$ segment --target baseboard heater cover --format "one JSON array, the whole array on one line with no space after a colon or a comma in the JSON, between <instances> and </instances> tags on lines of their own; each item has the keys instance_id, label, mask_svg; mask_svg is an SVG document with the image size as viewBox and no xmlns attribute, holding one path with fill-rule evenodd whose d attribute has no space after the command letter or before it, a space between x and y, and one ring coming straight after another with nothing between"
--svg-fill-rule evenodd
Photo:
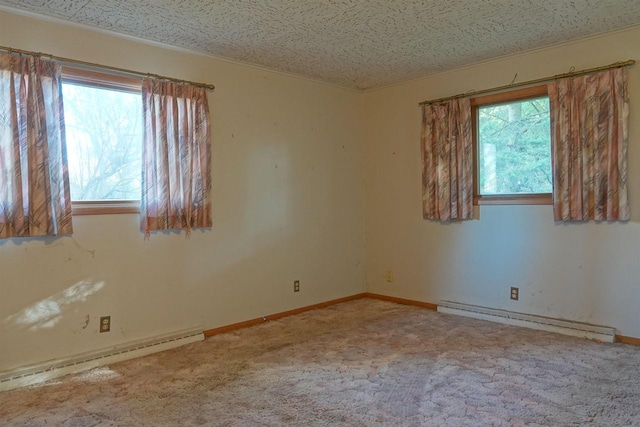
<instances>
[{"instance_id":1,"label":"baseboard heater cover","mask_svg":"<svg viewBox=\"0 0 640 427\"><path fill-rule=\"evenodd\" d=\"M511 325L552 332L611 343L615 342L615 329L613 328L538 316L478 306L446 301L440 301L438 305L438 312L458 315L501 323Z\"/></svg>"},{"instance_id":2,"label":"baseboard heater cover","mask_svg":"<svg viewBox=\"0 0 640 427\"><path fill-rule=\"evenodd\" d=\"M63 359L54 360L35 365L18 368L10 371L0 372L0 392L35 384L66 375L122 361L140 357L182 346L190 343L204 340L203 328L194 328L187 330L158 336L151 338L130 342L106 349L81 354Z\"/></svg>"}]
</instances>

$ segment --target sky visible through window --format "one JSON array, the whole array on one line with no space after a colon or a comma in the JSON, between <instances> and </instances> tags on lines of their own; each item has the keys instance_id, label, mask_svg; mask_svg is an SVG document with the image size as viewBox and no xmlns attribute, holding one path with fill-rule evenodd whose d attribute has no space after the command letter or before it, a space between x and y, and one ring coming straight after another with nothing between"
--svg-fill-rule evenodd
<instances>
[{"instance_id":1,"label":"sky visible through window","mask_svg":"<svg viewBox=\"0 0 640 427\"><path fill-rule=\"evenodd\" d=\"M65 82L63 86L63 96L71 198L76 201L125 200L139 200L141 195L142 107L140 93L93 87Z\"/></svg>"}]
</instances>

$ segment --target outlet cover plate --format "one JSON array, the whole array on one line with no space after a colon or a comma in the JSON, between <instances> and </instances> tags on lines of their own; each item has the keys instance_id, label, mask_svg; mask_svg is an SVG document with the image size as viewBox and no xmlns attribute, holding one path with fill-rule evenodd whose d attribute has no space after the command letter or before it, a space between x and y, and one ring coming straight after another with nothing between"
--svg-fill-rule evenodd
<instances>
[{"instance_id":1,"label":"outlet cover plate","mask_svg":"<svg viewBox=\"0 0 640 427\"><path fill-rule=\"evenodd\" d=\"M101 317L100 318L100 333L109 332L110 332L110 324L111 324L110 320L110 316L103 316Z\"/></svg>"}]
</instances>

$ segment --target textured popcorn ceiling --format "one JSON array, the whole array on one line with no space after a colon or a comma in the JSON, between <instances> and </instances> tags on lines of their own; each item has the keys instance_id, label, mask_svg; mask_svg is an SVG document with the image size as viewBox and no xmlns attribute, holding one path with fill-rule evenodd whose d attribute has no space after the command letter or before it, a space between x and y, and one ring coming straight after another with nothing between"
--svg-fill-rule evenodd
<instances>
[{"instance_id":1,"label":"textured popcorn ceiling","mask_svg":"<svg viewBox=\"0 0 640 427\"><path fill-rule=\"evenodd\" d=\"M235 60L319 79L345 86L366 89L422 76L505 55L633 25L640 24L640 0L305 0L0 0L2 5L51 16Z\"/></svg>"}]
</instances>

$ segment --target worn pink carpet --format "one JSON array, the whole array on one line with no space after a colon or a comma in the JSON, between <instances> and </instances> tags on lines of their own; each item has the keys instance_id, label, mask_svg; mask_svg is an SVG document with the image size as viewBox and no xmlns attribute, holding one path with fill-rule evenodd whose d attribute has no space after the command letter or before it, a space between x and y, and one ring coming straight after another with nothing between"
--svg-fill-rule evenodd
<instances>
[{"instance_id":1,"label":"worn pink carpet","mask_svg":"<svg viewBox=\"0 0 640 427\"><path fill-rule=\"evenodd\" d=\"M456 426L517 426L532 425L555 426L640 426L640 348L621 344L601 344L581 339L437 313L429 310L369 299L363 299L309 312L215 337L174 350L81 373L37 386L0 393L0 425L21 426Z\"/></svg>"}]
</instances>

